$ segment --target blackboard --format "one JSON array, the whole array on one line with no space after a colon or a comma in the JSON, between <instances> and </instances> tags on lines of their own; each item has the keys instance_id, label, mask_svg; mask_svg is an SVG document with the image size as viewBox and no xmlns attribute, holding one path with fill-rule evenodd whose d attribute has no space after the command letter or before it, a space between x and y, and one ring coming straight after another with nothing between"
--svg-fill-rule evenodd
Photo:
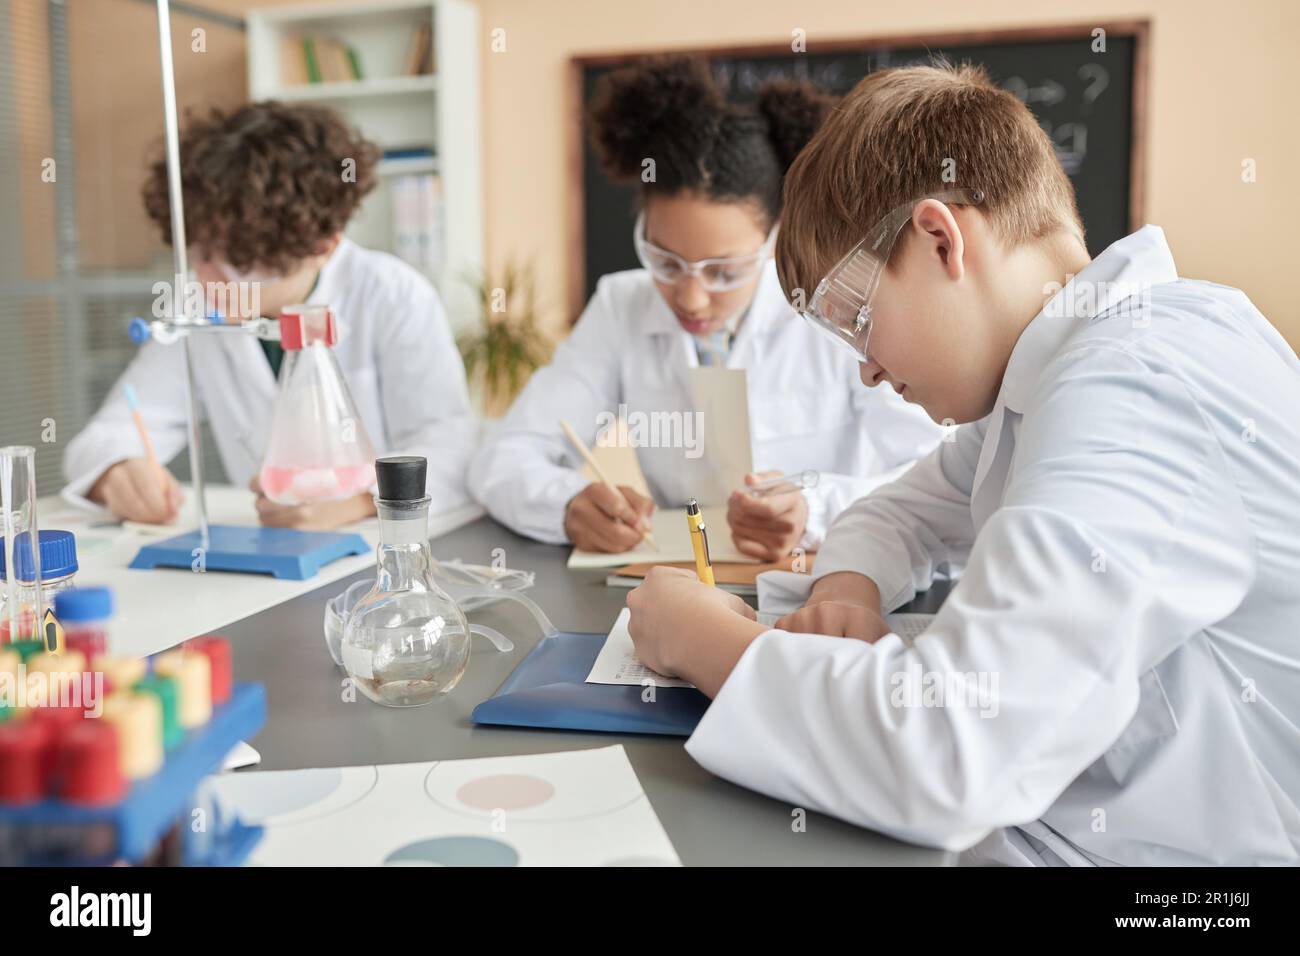
<instances>
[{"instance_id":1,"label":"blackboard","mask_svg":"<svg viewBox=\"0 0 1300 956\"><path fill-rule=\"evenodd\" d=\"M870 72L883 68L929 62L939 54L952 61L983 64L996 82L1025 101L1053 140L1062 163L1074 186L1092 255L1142 224L1143 108L1145 93L1147 22L1139 21L1071 27L1051 27L940 36L806 42L806 52L793 53L789 42L779 46L677 51L704 55L727 96L737 102L752 101L758 88L772 76L807 78L839 96ZM652 51L583 57L571 60L574 107L572 158L582 176L573 178L570 212L570 249L575 258L569 269L569 317L575 320L602 274L638 266L631 240L637 197L637 186L608 183L589 144L585 113L601 76ZM1098 51L1098 30L1104 30L1104 51Z\"/></svg>"}]
</instances>

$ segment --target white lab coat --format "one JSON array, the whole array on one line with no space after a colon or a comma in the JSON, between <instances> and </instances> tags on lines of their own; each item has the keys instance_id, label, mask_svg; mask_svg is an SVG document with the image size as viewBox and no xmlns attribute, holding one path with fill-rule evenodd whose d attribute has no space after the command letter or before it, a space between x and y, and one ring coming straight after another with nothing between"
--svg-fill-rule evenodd
<instances>
[{"instance_id":1,"label":"white lab coat","mask_svg":"<svg viewBox=\"0 0 1300 956\"><path fill-rule=\"evenodd\" d=\"M1179 279L1161 229L1149 226L1111 246L1074 280L1074 305L1054 319L1048 307L1026 327L1013 352L992 415L967 426L899 480L854 505L831 530L813 572L858 571L878 583L886 611L908 601L948 560L965 560L965 575L912 650L893 634L874 644L770 629L750 645L693 735L687 749L704 767L737 783L911 841L962 851L980 842L972 858L1034 864L1203 864L1296 863L1300 853L1300 361L1240 290ZM1087 303L1083 282L1149 283L1146 317L1124 317L1121 292ZM921 707L928 674L931 690L957 675L990 693Z\"/></svg>"},{"instance_id":2,"label":"white lab coat","mask_svg":"<svg viewBox=\"0 0 1300 956\"><path fill-rule=\"evenodd\" d=\"M429 459L428 485L434 513L467 503L464 475L477 440L478 426L470 407L464 370L436 291L417 271L390 254L366 249L344 238L325 264L309 302L330 305L337 315L339 338L334 350L359 413L378 455L417 454ZM144 453L122 392L122 382L132 383L159 459L166 463L187 446L184 345L147 341L105 399L103 406L68 446L64 458L67 500L89 505L83 496L109 465ZM222 332L190 336L200 408L210 427L228 478L235 485L245 487L260 468L277 392L277 382L257 340L250 335Z\"/></svg>"},{"instance_id":3,"label":"white lab coat","mask_svg":"<svg viewBox=\"0 0 1300 956\"><path fill-rule=\"evenodd\" d=\"M695 338L682 329L645 269L602 276L584 313L550 365L536 372L495 434L485 440L470 469L471 490L494 517L521 534L549 543L567 542L563 524L567 502L590 482L581 472L582 462L563 434L558 421L567 419L589 446L595 445L600 416L626 404L629 413L691 413L694 409L688 371L700 365ZM943 431L921 412L892 394L863 388L853 356L795 314L782 295L773 262L768 263L728 355L725 367L746 369L754 469L796 472L814 468L823 474L818 485L808 492L809 516L803 547L816 547L832 517L889 475L894 476L935 446ZM635 451L650 490L657 503L677 505L697 496L703 505L721 504L700 491L713 485L707 449L697 458L680 447L642 447Z\"/></svg>"}]
</instances>

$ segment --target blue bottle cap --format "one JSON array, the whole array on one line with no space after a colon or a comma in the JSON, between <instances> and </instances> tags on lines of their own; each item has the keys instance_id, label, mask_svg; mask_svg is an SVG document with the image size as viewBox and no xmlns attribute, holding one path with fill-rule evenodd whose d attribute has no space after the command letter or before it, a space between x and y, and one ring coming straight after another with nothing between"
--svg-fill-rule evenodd
<instances>
[{"instance_id":1,"label":"blue bottle cap","mask_svg":"<svg viewBox=\"0 0 1300 956\"><path fill-rule=\"evenodd\" d=\"M54 607L56 616L62 624L104 620L110 618L114 609L111 589L107 587L74 588L56 594Z\"/></svg>"},{"instance_id":2,"label":"blue bottle cap","mask_svg":"<svg viewBox=\"0 0 1300 956\"><path fill-rule=\"evenodd\" d=\"M40 549L41 581L63 577L76 572L79 568L76 551L75 537L72 532L60 530L47 530L39 533ZM14 561L16 569L16 579L21 582L33 582L35 577L33 567L30 539L30 533L25 532L15 536ZM0 537L0 579L7 579L5 559L4 537Z\"/></svg>"},{"instance_id":3,"label":"blue bottle cap","mask_svg":"<svg viewBox=\"0 0 1300 956\"><path fill-rule=\"evenodd\" d=\"M142 344L149 340L152 334L149 323L142 318L136 317L128 324L128 334L132 342L136 344Z\"/></svg>"}]
</instances>

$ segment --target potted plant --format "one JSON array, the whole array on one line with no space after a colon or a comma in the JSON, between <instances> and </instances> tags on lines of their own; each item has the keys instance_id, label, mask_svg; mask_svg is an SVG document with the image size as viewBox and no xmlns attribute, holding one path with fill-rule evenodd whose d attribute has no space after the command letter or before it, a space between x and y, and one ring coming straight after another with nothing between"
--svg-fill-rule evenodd
<instances>
[{"instance_id":1,"label":"potted plant","mask_svg":"<svg viewBox=\"0 0 1300 956\"><path fill-rule=\"evenodd\" d=\"M481 394L483 411L490 417L502 416L535 370L549 361L553 348L551 341L540 328L537 310L535 282L531 266L517 264L513 260L506 263L500 276L495 279L485 272L468 280L475 289L481 308L481 326L460 335L457 342L471 386Z\"/></svg>"}]
</instances>

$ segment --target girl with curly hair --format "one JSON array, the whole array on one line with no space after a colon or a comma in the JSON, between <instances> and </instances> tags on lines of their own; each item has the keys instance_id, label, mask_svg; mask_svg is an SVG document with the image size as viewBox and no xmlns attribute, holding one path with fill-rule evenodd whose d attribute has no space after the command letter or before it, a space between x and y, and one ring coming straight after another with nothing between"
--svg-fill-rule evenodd
<instances>
[{"instance_id":1,"label":"girl with curly hair","mask_svg":"<svg viewBox=\"0 0 1300 956\"><path fill-rule=\"evenodd\" d=\"M633 240L644 268L604 276L569 339L560 346L552 363L535 374L499 429L474 458L469 483L496 519L534 539L605 552L628 551L647 533L655 503L679 505L696 496L704 506L725 504L733 543L745 555L769 562L817 545L830 520L850 502L936 444L940 432L919 410L862 387L852 358L800 320L783 296L771 257L785 171L831 109L831 99L806 82L774 81L762 86L753 105L728 104L703 59L678 56L651 58L605 76L588 117L594 146L609 177L640 183L640 213ZM673 422L697 421L690 370L704 364L746 370L753 473L744 479L750 486L778 473L818 470L822 478L812 490L790 486L762 496L720 486L711 468L710 451L693 443L635 441L636 454L653 498L588 480L558 423L566 419L589 445L615 414L669 417Z\"/></svg>"}]
</instances>

